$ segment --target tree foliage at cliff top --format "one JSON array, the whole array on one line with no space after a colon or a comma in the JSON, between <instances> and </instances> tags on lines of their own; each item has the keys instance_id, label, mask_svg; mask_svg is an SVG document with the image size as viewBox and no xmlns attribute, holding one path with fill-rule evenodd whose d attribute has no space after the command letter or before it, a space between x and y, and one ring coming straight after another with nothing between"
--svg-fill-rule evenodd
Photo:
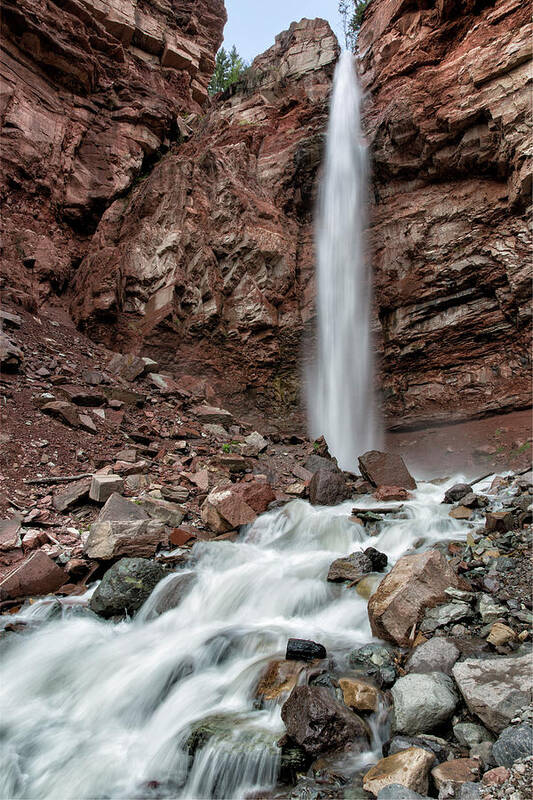
<instances>
[{"instance_id":1,"label":"tree foliage at cliff top","mask_svg":"<svg viewBox=\"0 0 533 800\"><path fill-rule=\"evenodd\" d=\"M339 0L338 10L341 16L346 48L352 51L356 50L357 42L357 36L362 23L365 10L371 0Z\"/></svg>"},{"instance_id":2,"label":"tree foliage at cliff top","mask_svg":"<svg viewBox=\"0 0 533 800\"><path fill-rule=\"evenodd\" d=\"M237 81L242 75L248 66L245 62L239 55L234 44L232 48L228 53L223 46L217 53L215 64L215 70L208 88L209 94L213 95L224 90Z\"/></svg>"}]
</instances>

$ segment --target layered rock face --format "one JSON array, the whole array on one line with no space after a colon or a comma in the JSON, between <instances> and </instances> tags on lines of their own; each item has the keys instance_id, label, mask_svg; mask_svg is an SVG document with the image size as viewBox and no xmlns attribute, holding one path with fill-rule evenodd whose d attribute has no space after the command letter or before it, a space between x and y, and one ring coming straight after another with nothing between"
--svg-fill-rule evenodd
<instances>
[{"instance_id":1,"label":"layered rock face","mask_svg":"<svg viewBox=\"0 0 533 800\"><path fill-rule=\"evenodd\" d=\"M2 273L13 298L39 302L51 292L61 292L86 251L88 240L106 207L117 197L128 191L137 177L179 136L180 114L199 112L207 97L207 89L226 18L223 0L128 0L5 0L1 7L2 32L0 113L1 129L0 153L3 230Z\"/></svg>"},{"instance_id":2,"label":"layered rock face","mask_svg":"<svg viewBox=\"0 0 533 800\"><path fill-rule=\"evenodd\" d=\"M254 406L281 409L294 401L299 374L300 342L304 321L312 315L314 277L312 217L314 182L320 161L332 74L339 51L338 43L327 22L303 20L278 37L274 46L256 59L243 81L224 95L204 119L194 122L189 140L172 149L132 193L119 199L106 211L75 281L73 312L77 321L93 336L117 348L132 349L144 342L145 349L171 370L208 375L222 396L233 396L241 409Z\"/></svg>"},{"instance_id":3,"label":"layered rock face","mask_svg":"<svg viewBox=\"0 0 533 800\"><path fill-rule=\"evenodd\" d=\"M452 0L419 3L402 0L372 0L359 36L360 70L368 96L366 122L373 161L373 213L371 237L375 271L376 296L383 337L383 384L390 425L406 426L528 406L530 402L529 327L531 247L528 228L531 197L531 127L530 123L531 33L529 10L518 0L458 3Z\"/></svg>"}]
</instances>

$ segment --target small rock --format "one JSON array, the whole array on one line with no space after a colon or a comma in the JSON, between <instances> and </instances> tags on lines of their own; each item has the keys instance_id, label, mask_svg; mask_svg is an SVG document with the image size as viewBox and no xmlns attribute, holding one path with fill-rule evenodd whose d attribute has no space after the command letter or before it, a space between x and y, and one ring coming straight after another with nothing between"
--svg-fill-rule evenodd
<instances>
[{"instance_id":1,"label":"small rock","mask_svg":"<svg viewBox=\"0 0 533 800\"><path fill-rule=\"evenodd\" d=\"M460 501L464 497L472 493L472 489L471 485L463 483L455 484L446 491L444 498L443 503L447 504L451 504Z\"/></svg>"},{"instance_id":2,"label":"small rock","mask_svg":"<svg viewBox=\"0 0 533 800\"><path fill-rule=\"evenodd\" d=\"M420 748L413 747L382 759L363 776L363 789L377 797L382 789L391 784L400 784L405 789L426 794L428 790L428 784L429 772L434 759L433 755Z\"/></svg>"},{"instance_id":3,"label":"small rock","mask_svg":"<svg viewBox=\"0 0 533 800\"><path fill-rule=\"evenodd\" d=\"M487 637L488 642L496 647L502 646L512 641L516 641L516 634L511 628L504 624L497 622L492 625L489 635Z\"/></svg>"},{"instance_id":4,"label":"small rock","mask_svg":"<svg viewBox=\"0 0 533 800\"><path fill-rule=\"evenodd\" d=\"M469 520L472 516L472 510L469 508L462 505L459 505L449 511L449 517L460 520Z\"/></svg>"},{"instance_id":5,"label":"small rock","mask_svg":"<svg viewBox=\"0 0 533 800\"><path fill-rule=\"evenodd\" d=\"M499 766L488 771L483 775L482 782L484 786L498 786L504 784L509 778L511 773L505 766Z\"/></svg>"},{"instance_id":6,"label":"small rock","mask_svg":"<svg viewBox=\"0 0 533 800\"><path fill-rule=\"evenodd\" d=\"M453 730L455 737L460 744L469 748L474 746L483 742L493 742L493 736L481 725L474 723L459 723L453 726Z\"/></svg>"},{"instance_id":7,"label":"small rock","mask_svg":"<svg viewBox=\"0 0 533 800\"><path fill-rule=\"evenodd\" d=\"M323 645L310 640L290 638L287 645L285 660L290 660L311 661L315 659L323 659L327 657L327 652Z\"/></svg>"},{"instance_id":8,"label":"small rock","mask_svg":"<svg viewBox=\"0 0 533 800\"><path fill-rule=\"evenodd\" d=\"M0 367L3 372L17 372L20 368L24 359L23 351L18 347L0 330Z\"/></svg>"},{"instance_id":9,"label":"small rock","mask_svg":"<svg viewBox=\"0 0 533 800\"><path fill-rule=\"evenodd\" d=\"M372 561L368 556L361 552L356 552L346 557L335 560L330 566L327 578L328 582L354 582L360 579L365 574L373 571Z\"/></svg>"},{"instance_id":10,"label":"small rock","mask_svg":"<svg viewBox=\"0 0 533 800\"><path fill-rule=\"evenodd\" d=\"M115 375L118 375L128 381L132 382L147 371L147 367L143 359L131 354L120 354L118 353L113 355L108 365L108 371Z\"/></svg>"},{"instance_id":11,"label":"small rock","mask_svg":"<svg viewBox=\"0 0 533 800\"><path fill-rule=\"evenodd\" d=\"M407 788L397 783L390 784L379 791L377 796L377 800L430 800L426 795L422 795Z\"/></svg>"},{"instance_id":12,"label":"small rock","mask_svg":"<svg viewBox=\"0 0 533 800\"><path fill-rule=\"evenodd\" d=\"M161 500L148 497L143 497L138 502L141 508L153 519L173 527L179 527L185 516L185 510L180 506L165 500Z\"/></svg>"},{"instance_id":13,"label":"small rock","mask_svg":"<svg viewBox=\"0 0 533 800\"><path fill-rule=\"evenodd\" d=\"M357 711L376 711L379 703L379 691L373 686L360 680L349 678L340 678L339 685L343 694L343 698L345 705Z\"/></svg>"},{"instance_id":14,"label":"small rock","mask_svg":"<svg viewBox=\"0 0 533 800\"><path fill-rule=\"evenodd\" d=\"M201 423L209 423L225 425L231 424L233 420L233 415L227 410L205 405L206 406L198 406L192 409L193 412Z\"/></svg>"},{"instance_id":15,"label":"small rock","mask_svg":"<svg viewBox=\"0 0 533 800\"><path fill-rule=\"evenodd\" d=\"M373 493L373 497L377 500L383 502L405 501L411 498L411 494L406 489L396 486L379 486L377 490Z\"/></svg>"},{"instance_id":16,"label":"small rock","mask_svg":"<svg viewBox=\"0 0 533 800\"><path fill-rule=\"evenodd\" d=\"M286 726L288 735L310 755L316 757L322 752L339 748L349 743L359 743L362 749L368 746L368 731L365 724L360 718L332 696L328 689L318 686L296 686L282 708L281 715Z\"/></svg>"},{"instance_id":17,"label":"small rock","mask_svg":"<svg viewBox=\"0 0 533 800\"><path fill-rule=\"evenodd\" d=\"M450 785L454 790L459 787L462 783L475 781L479 778L480 766L478 759L462 758L445 762L432 769L431 774L438 790L445 785Z\"/></svg>"},{"instance_id":18,"label":"small rock","mask_svg":"<svg viewBox=\"0 0 533 800\"><path fill-rule=\"evenodd\" d=\"M269 701L278 700L281 696L290 694L298 682L300 675L307 665L303 661L275 660L270 662L267 668L263 674L256 689L256 697L264 701Z\"/></svg>"},{"instance_id":19,"label":"small rock","mask_svg":"<svg viewBox=\"0 0 533 800\"><path fill-rule=\"evenodd\" d=\"M165 576L165 572L162 567L149 560L141 558L123 558L111 567L106 573L89 601L89 607L95 613L106 618L126 614L132 614L139 609L149 596L155 587Z\"/></svg>"},{"instance_id":20,"label":"small rock","mask_svg":"<svg viewBox=\"0 0 533 800\"><path fill-rule=\"evenodd\" d=\"M391 690L394 704L393 717L393 729L398 732L414 735L432 731L451 717L459 701L453 681L449 676L439 671L427 674L411 674L398 679Z\"/></svg>"},{"instance_id":21,"label":"small rock","mask_svg":"<svg viewBox=\"0 0 533 800\"><path fill-rule=\"evenodd\" d=\"M123 480L119 475L94 475L91 482L89 493L89 497L96 502L104 504L110 498L113 493L122 493L124 486Z\"/></svg>"},{"instance_id":22,"label":"small rock","mask_svg":"<svg viewBox=\"0 0 533 800\"><path fill-rule=\"evenodd\" d=\"M460 601L446 604L439 605L426 611L420 626L420 630L426 634L434 631L438 628L457 621L474 616L469 604Z\"/></svg>"},{"instance_id":23,"label":"small rock","mask_svg":"<svg viewBox=\"0 0 533 800\"><path fill-rule=\"evenodd\" d=\"M406 666L407 673L422 673L441 672L447 675L451 675L453 666L457 661L460 655L460 652L453 642L443 637L435 637L422 644L413 651L408 660Z\"/></svg>"},{"instance_id":24,"label":"small rock","mask_svg":"<svg viewBox=\"0 0 533 800\"><path fill-rule=\"evenodd\" d=\"M508 511L499 511L495 512L487 512L485 527L488 532L506 532L512 530L514 526L514 521L512 512Z\"/></svg>"},{"instance_id":25,"label":"small rock","mask_svg":"<svg viewBox=\"0 0 533 800\"><path fill-rule=\"evenodd\" d=\"M0 551L8 551L19 547L21 541L20 536L21 524L19 520L15 519L9 519L5 520L0 520Z\"/></svg>"},{"instance_id":26,"label":"small rock","mask_svg":"<svg viewBox=\"0 0 533 800\"><path fill-rule=\"evenodd\" d=\"M493 746L493 755L496 763L500 766L510 767L518 760L527 758L533 754L533 727L527 723L515 726L511 726L504 729Z\"/></svg>"}]
</instances>

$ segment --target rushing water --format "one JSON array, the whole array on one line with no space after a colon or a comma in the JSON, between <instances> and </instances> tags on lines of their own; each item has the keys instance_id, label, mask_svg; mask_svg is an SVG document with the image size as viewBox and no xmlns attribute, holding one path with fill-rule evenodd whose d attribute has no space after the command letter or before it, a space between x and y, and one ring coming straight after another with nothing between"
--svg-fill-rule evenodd
<instances>
[{"instance_id":1,"label":"rushing water","mask_svg":"<svg viewBox=\"0 0 533 800\"><path fill-rule=\"evenodd\" d=\"M333 508L314 508L300 499L262 516L235 542L200 542L194 546L188 566L164 579L134 619L114 625L96 617L78 601L42 600L8 620L13 623L24 619L31 633L7 635L0 652L0 797L45 800L81 800L85 798L243 798L255 789L275 786L280 753L275 743L284 732L279 703L257 708L255 690L261 675L272 658L283 658L288 637L310 638L322 642L349 676L348 651L371 641L365 600L353 589L325 581L332 560L371 545L388 554L391 563L414 547L424 548L442 538L461 538L468 526L447 516L448 508L439 504L446 486L422 485L400 513L385 519L377 536L370 537L363 527L348 520L353 502ZM213 715L222 716L217 732L198 749L192 765L184 747L193 725ZM375 718L373 748L351 767L363 767L380 757L380 738L386 734ZM161 598L180 580L183 594L177 606L158 616ZM369 496L359 501L370 508L375 504Z\"/></svg>"},{"instance_id":2,"label":"rushing water","mask_svg":"<svg viewBox=\"0 0 533 800\"><path fill-rule=\"evenodd\" d=\"M317 307L318 321L316 362L309 377L307 397L311 431L314 436L324 435L332 452L343 469L355 471L358 455L380 444L374 398L373 350L370 327L371 299L370 274L366 258L364 235L366 224L367 178L367 150L362 137L360 115L361 97L351 53L345 51L340 58L335 74L328 129L323 179L321 183L316 231L317 271Z\"/></svg>"}]
</instances>

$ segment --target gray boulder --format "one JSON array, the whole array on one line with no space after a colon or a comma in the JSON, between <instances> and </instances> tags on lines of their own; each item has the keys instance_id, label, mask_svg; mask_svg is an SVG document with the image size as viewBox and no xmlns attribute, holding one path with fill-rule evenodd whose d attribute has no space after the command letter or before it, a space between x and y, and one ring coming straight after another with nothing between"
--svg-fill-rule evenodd
<instances>
[{"instance_id":1,"label":"gray boulder","mask_svg":"<svg viewBox=\"0 0 533 800\"><path fill-rule=\"evenodd\" d=\"M469 748L485 742L493 742L493 736L481 725L474 723L459 723L453 726L453 732L456 739L460 744Z\"/></svg>"},{"instance_id":2,"label":"gray boulder","mask_svg":"<svg viewBox=\"0 0 533 800\"><path fill-rule=\"evenodd\" d=\"M105 618L127 614L131 615L140 608L149 596L157 584L166 574L162 567L149 560L140 558L123 558L112 566L106 573L91 598L89 604L90 609L95 613Z\"/></svg>"},{"instance_id":3,"label":"gray boulder","mask_svg":"<svg viewBox=\"0 0 533 800\"><path fill-rule=\"evenodd\" d=\"M452 678L440 671L427 674L411 674L398 679L392 689L392 693L394 708L392 718L393 731L414 735L431 731L448 720L452 715L459 701Z\"/></svg>"},{"instance_id":4,"label":"gray boulder","mask_svg":"<svg viewBox=\"0 0 533 800\"><path fill-rule=\"evenodd\" d=\"M129 521L119 520L117 521L96 522L92 524L84 549L87 556L92 559L105 560L113 560L120 557L138 557L142 558L154 556L159 545L168 543L168 538L163 523L145 520L133 520Z\"/></svg>"},{"instance_id":5,"label":"gray boulder","mask_svg":"<svg viewBox=\"0 0 533 800\"><path fill-rule=\"evenodd\" d=\"M456 483L446 491L444 498L443 503L447 504L451 504L460 500L464 497L472 493L472 489L471 485L463 483Z\"/></svg>"},{"instance_id":6,"label":"gray boulder","mask_svg":"<svg viewBox=\"0 0 533 800\"><path fill-rule=\"evenodd\" d=\"M344 501L349 495L344 474L338 471L320 469L314 473L309 485L309 494L311 505L317 505L332 506Z\"/></svg>"},{"instance_id":7,"label":"gray boulder","mask_svg":"<svg viewBox=\"0 0 533 800\"><path fill-rule=\"evenodd\" d=\"M361 552L357 552L343 558L336 559L330 566L327 578L328 582L351 582L359 580L366 574L372 571L372 561L368 556Z\"/></svg>"},{"instance_id":8,"label":"gray boulder","mask_svg":"<svg viewBox=\"0 0 533 800\"><path fill-rule=\"evenodd\" d=\"M499 733L507 727L518 710L530 703L533 697L533 675L531 669L531 655L527 653L521 656L480 659L473 658L456 663L452 671L453 676L466 703L471 712L477 715L490 730Z\"/></svg>"},{"instance_id":9,"label":"gray boulder","mask_svg":"<svg viewBox=\"0 0 533 800\"><path fill-rule=\"evenodd\" d=\"M140 506L117 493L113 493L108 499L98 515L97 522L120 521L148 520L149 516Z\"/></svg>"},{"instance_id":10,"label":"gray boulder","mask_svg":"<svg viewBox=\"0 0 533 800\"><path fill-rule=\"evenodd\" d=\"M533 752L533 727L528 724L522 724L504 729L493 746L493 756L496 763L500 766L511 767L516 760L527 758L531 756Z\"/></svg>"},{"instance_id":11,"label":"gray boulder","mask_svg":"<svg viewBox=\"0 0 533 800\"><path fill-rule=\"evenodd\" d=\"M377 800L431 800L427 795L423 795L411 790L400 784L391 784L378 791Z\"/></svg>"},{"instance_id":12,"label":"gray boulder","mask_svg":"<svg viewBox=\"0 0 533 800\"><path fill-rule=\"evenodd\" d=\"M315 686L296 686L282 708L281 715L286 726L288 735L310 755L316 757L322 752L342 747L348 743L359 742L362 748L368 746L368 730L363 720L334 698L326 688Z\"/></svg>"},{"instance_id":13,"label":"gray boulder","mask_svg":"<svg viewBox=\"0 0 533 800\"><path fill-rule=\"evenodd\" d=\"M452 669L460 656L460 652L453 642L443 637L434 637L416 648L407 661L406 668L408 673L422 673L441 672L450 676Z\"/></svg>"}]
</instances>

